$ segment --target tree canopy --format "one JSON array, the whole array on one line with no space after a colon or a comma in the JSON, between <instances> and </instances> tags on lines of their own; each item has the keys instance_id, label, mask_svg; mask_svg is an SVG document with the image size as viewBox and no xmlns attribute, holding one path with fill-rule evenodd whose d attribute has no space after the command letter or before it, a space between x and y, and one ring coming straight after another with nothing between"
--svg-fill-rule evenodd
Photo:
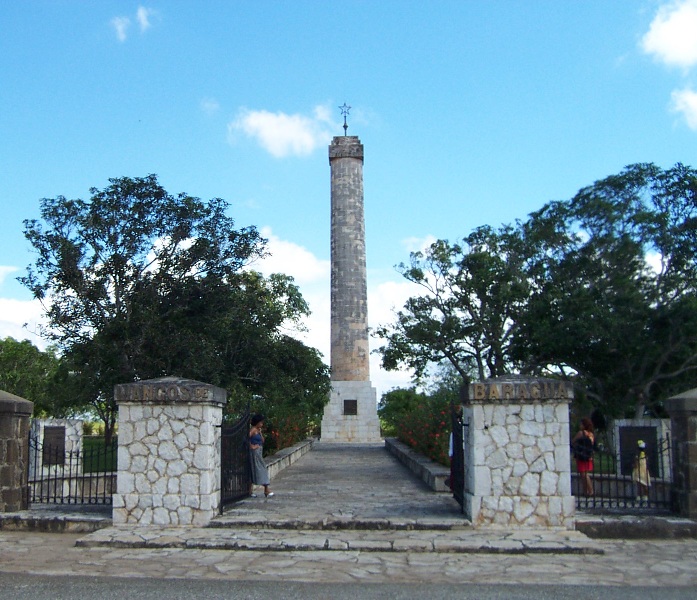
<instances>
[{"instance_id":1,"label":"tree canopy","mask_svg":"<svg viewBox=\"0 0 697 600\"><path fill-rule=\"evenodd\" d=\"M425 294L409 299L392 324L379 328L376 333L387 342L380 350L386 369L407 366L420 378L431 363L450 362L463 376L494 377L508 372L551 375L570 379L607 414L642 413L646 405L657 407L664 397L696 382L697 354L697 172L679 163L666 171L652 164L636 164L579 191L571 200L549 202L523 222L497 228L481 227L455 245L441 239L423 253L412 253L410 265L399 265L404 277L423 286Z\"/></svg>"},{"instance_id":2,"label":"tree canopy","mask_svg":"<svg viewBox=\"0 0 697 600\"><path fill-rule=\"evenodd\" d=\"M471 376L493 377L506 373L511 362L509 357L514 325L528 294L528 284L522 273L521 243L512 227L504 227L498 230L485 226L477 229L459 243L451 244L444 240L437 241L424 252L412 252L409 265L398 265L405 278L421 286L426 294L408 299L403 309L397 313L395 323L377 328L377 335L388 342L379 349L383 357L383 366L389 370L404 365L414 370L417 378L421 378L433 363L447 362L467 382Z\"/></svg>"},{"instance_id":3,"label":"tree canopy","mask_svg":"<svg viewBox=\"0 0 697 600\"><path fill-rule=\"evenodd\" d=\"M52 348L42 351L28 340L18 341L10 337L0 340L0 389L21 397L34 403L34 415L40 415L50 413L56 416L66 416L60 409L56 408L54 401L54 391L53 386L59 365L59 360Z\"/></svg>"},{"instance_id":4,"label":"tree canopy","mask_svg":"<svg viewBox=\"0 0 697 600\"><path fill-rule=\"evenodd\" d=\"M73 389L76 403L90 404L111 429L115 420L114 384L172 374L206 381L247 397L273 397L279 390L295 389L296 395L284 396L287 402L307 403L308 393L321 408L329 379L316 351L290 340L285 329L299 326L308 308L292 278L282 275L263 276L250 267L265 254L265 242L254 227L235 229L225 201L218 198L206 202L186 194L172 195L161 187L154 174L143 178L113 178L103 191L92 187L90 200L69 200L62 196L41 200L41 219L25 220L25 234L37 253L37 259L21 280L44 305L49 322L43 334L60 348L65 366L64 384ZM284 353L292 345L297 351L296 364L290 367ZM312 389L296 389L306 384Z\"/></svg>"},{"instance_id":5,"label":"tree canopy","mask_svg":"<svg viewBox=\"0 0 697 600\"><path fill-rule=\"evenodd\" d=\"M654 404L687 385L694 385L697 362L697 171L679 164L665 171L652 164L636 164L579 191L570 201L548 203L521 227L531 252L529 274L534 290L520 324L515 355L527 369L533 371L547 369L576 374L597 406L612 414L627 412L634 406L640 415L646 404Z\"/></svg>"}]
</instances>

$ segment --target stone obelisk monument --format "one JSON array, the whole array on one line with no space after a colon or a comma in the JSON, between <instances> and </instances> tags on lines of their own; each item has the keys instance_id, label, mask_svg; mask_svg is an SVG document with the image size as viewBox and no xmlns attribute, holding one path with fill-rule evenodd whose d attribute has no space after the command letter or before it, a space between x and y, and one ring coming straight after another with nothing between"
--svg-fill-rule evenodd
<instances>
[{"instance_id":1,"label":"stone obelisk monument","mask_svg":"<svg viewBox=\"0 0 697 600\"><path fill-rule=\"evenodd\" d=\"M330 402L325 408L321 426L321 441L359 443L378 442L381 438L377 413L376 392L370 383L369 362L369 348L363 181L363 146L357 136L347 136L346 116L349 108L345 104L342 108L345 136L335 136L329 148L329 158L331 174L331 389Z\"/></svg>"}]
</instances>

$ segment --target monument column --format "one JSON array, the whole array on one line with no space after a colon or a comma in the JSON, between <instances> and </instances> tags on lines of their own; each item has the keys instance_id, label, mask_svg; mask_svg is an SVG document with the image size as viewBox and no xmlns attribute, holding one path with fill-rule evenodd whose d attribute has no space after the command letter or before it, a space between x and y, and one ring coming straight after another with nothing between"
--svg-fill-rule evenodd
<instances>
[{"instance_id":1,"label":"monument column","mask_svg":"<svg viewBox=\"0 0 697 600\"><path fill-rule=\"evenodd\" d=\"M369 365L369 351L363 181L363 147L358 136L335 136L329 148L329 158L331 174L331 355L330 359L332 388L330 402L325 408L322 424L322 440L341 442L380 442L380 428L377 413L376 393L370 382Z\"/></svg>"}]
</instances>

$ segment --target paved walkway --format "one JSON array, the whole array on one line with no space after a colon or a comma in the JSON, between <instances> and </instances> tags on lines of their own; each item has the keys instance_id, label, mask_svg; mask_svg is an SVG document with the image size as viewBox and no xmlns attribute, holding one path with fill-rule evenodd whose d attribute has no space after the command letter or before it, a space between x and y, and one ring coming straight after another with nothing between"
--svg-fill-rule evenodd
<instances>
[{"instance_id":1,"label":"paved walkway","mask_svg":"<svg viewBox=\"0 0 697 600\"><path fill-rule=\"evenodd\" d=\"M592 540L574 531L515 532L504 530L477 531L470 529L450 495L433 493L381 447L352 447L317 444L314 449L272 481L276 497L247 499L216 520L215 527L206 529L108 528L86 535L82 533L55 534L0 530L0 572L43 575L250 580L272 579L293 582L339 583L481 583L570 585L675 586L697 589L697 540L655 541Z\"/></svg>"},{"instance_id":2,"label":"paved walkway","mask_svg":"<svg viewBox=\"0 0 697 600\"><path fill-rule=\"evenodd\" d=\"M217 522L221 525L231 525L249 522L269 522L278 521L288 524L293 522L338 527L343 523L349 528L364 528L372 523L381 523L385 526L402 528L419 523L438 524L442 527L461 527L469 525L462 514L459 506L450 494L433 492L387 452L383 444L354 446L322 443L315 443L312 451L278 475L272 482L273 498L265 499L261 488L256 489L260 497L247 499L232 506Z\"/></svg>"},{"instance_id":3,"label":"paved walkway","mask_svg":"<svg viewBox=\"0 0 697 600\"><path fill-rule=\"evenodd\" d=\"M561 530L541 531L473 531L450 493L435 493L413 475L380 445L351 446L319 443L299 461L280 473L273 481L274 497L266 499L259 488L259 496L235 504L207 528L163 528L121 527L100 530L79 540L77 544L86 547L110 546L152 548L193 548L286 551L290 550L315 551L486 552L558 552L590 553L603 552L582 533Z\"/></svg>"}]
</instances>

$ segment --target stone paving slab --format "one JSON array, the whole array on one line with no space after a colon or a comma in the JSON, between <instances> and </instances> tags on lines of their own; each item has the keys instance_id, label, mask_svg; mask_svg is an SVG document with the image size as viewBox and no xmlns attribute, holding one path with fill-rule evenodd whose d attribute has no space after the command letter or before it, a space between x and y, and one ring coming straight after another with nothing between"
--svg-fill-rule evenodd
<instances>
[{"instance_id":1,"label":"stone paving slab","mask_svg":"<svg viewBox=\"0 0 697 600\"><path fill-rule=\"evenodd\" d=\"M80 547L150 548L182 548L275 551L329 551L346 550L411 552L510 553L546 552L551 553L600 554L603 548L580 532L560 530L511 531L507 530L465 531L411 530L317 530L201 528L163 528L120 526L100 530L76 540L76 545Z\"/></svg>"},{"instance_id":2,"label":"stone paving slab","mask_svg":"<svg viewBox=\"0 0 697 600\"><path fill-rule=\"evenodd\" d=\"M221 516L214 519L214 526L245 527L257 523L289 522L306 523L327 523L328 528L357 527L359 523L371 523L388 527L415 526L420 522L447 527L460 527L469 525L451 493L435 493L386 450L384 444L331 444L321 441L314 444L312 450L295 463L278 474L270 484L276 496L269 499L262 497L245 499L232 505Z\"/></svg>"},{"instance_id":3,"label":"stone paving slab","mask_svg":"<svg viewBox=\"0 0 697 600\"><path fill-rule=\"evenodd\" d=\"M186 548L80 547L75 543L85 535L68 533L57 534L26 531L0 531L0 573L45 575L131 578L135 577L243 581L264 581L342 583L353 586L360 583L416 583L433 582L458 584L567 585L678 587L697 586L697 540L690 539L658 541L594 540L604 554L558 553L494 553L369 551L365 550L307 551L288 550L280 552ZM503 592L501 598L515 597ZM604 597L599 589L594 597Z\"/></svg>"}]
</instances>

